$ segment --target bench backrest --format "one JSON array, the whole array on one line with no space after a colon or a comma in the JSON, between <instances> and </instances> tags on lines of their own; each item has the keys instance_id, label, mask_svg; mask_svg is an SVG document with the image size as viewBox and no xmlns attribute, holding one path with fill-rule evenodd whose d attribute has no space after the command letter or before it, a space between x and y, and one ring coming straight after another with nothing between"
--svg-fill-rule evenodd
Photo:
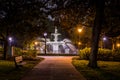
<instances>
[{"instance_id":1,"label":"bench backrest","mask_svg":"<svg viewBox=\"0 0 120 80\"><path fill-rule=\"evenodd\" d=\"M23 61L23 60L22 56L17 56L16 58L15 56L15 61L18 63Z\"/></svg>"}]
</instances>

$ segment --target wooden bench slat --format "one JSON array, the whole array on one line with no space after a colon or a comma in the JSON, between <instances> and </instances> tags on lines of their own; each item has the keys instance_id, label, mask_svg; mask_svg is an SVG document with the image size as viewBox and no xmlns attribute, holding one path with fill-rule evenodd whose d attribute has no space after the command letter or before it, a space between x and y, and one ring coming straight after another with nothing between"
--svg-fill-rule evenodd
<instances>
[{"instance_id":1,"label":"wooden bench slat","mask_svg":"<svg viewBox=\"0 0 120 80\"><path fill-rule=\"evenodd\" d=\"M22 59L23 61L22 56L18 56L20 57L15 57L15 61L18 62L22 61Z\"/></svg>"},{"instance_id":2,"label":"wooden bench slat","mask_svg":"<svg viewBox=\"0 0 120 80\"><path fill-rule=\"evenodd\" d=\"M25 62L23 62L23 57L21 56L16 56L18 57L14 57L14 60L16 68L18 68L18 67L23 65L27 63Z\"/></svg>"}]
</instances>

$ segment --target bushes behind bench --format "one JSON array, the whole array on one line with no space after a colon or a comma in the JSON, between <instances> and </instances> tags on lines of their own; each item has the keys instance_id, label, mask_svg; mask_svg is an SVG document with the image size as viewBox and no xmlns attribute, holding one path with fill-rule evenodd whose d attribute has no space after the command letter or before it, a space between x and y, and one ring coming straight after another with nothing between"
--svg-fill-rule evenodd
<instances>
[{"instance_id":1,"label":"bushes behind bench","mask_svg":"<svg viewBox=\"0 0 120 80\"><path fill-rule=\"evenodd\" d=\"M22 55L24 59L34 59L35 58L37 54L35 50L23 50L19 48L16 48L15 46L14 51L14 56L21 56Z\"/></svg>"},{"instance_id":2,"label":"bushes behind bench","mask_svg":"<svg viewBox=\"0 0 120 80\"><path fill-rule=\"evenodd\" d=\"M103 49L99 48L97 58L98 60L109 61L120 61L120 50L118 49L113 51L109 49ZM84 59L88 60L89 58L90 52L91 54L91 49L89 48L85 48L79 51L79 55L80 59Z\"/></svg>"},{"instance_id":3,"label":"bushes behind bench","mask_svg":"<svg viewBox=\"0 0 120 80\"><path fill-rule=\"evenodd\" d=\"M30 59L28 60L36 58L37 52L34 50L28 50L25 52L23 52L23 57L26 59Z\"/></svg>"}]
</instances>

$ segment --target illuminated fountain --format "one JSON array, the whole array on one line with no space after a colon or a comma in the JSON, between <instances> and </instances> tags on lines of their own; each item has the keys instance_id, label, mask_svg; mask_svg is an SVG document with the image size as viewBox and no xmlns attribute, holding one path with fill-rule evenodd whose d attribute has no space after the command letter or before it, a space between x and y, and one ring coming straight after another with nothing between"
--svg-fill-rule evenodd
<instances>
[{"instance_id":1,"label":"illuminated fountain","mask_svg":"<svg viewBox=\"0 0 120 80\"><path fill-rule=\"evenodd\" d=\"M54 36L54 41L50 41L49 38L46 42L47 49L46 47L46 49L47 53L58 54L77 54L77 50L70 40L66 39L62 40L63 41L58 41L58 36L62 34L58 33L58 30L56 26L55 28L55 32L50 34ZM45 45L42 45L40 48L41 51L39 51L44 53Z\"/></svg>"}]
</instances>

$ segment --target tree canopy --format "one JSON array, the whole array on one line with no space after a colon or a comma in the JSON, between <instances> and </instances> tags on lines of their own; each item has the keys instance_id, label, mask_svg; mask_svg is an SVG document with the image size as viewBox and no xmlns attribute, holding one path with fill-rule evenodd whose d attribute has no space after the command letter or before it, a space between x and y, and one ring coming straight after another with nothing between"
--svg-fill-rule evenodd
<instances>
[{"instance_id":1,"label":"tree canopy","mask_svg":"<svg viewBox=\"0 0 120 80\"><path fill-rule=\"evenodd\" d=\"M91 60L90 64L92 63L91 67L97 67L96 59L97 59L96 55L97 55L99 39L100 38L100 34L103 33L108 36L111 37L115 37L119 35L120 35L120 22L119 24L120 18L120 1L118 0L0 0L0 40L4 41L4 46L5 44L4 51L8 50L7 49L8 42L8 38L9 36L13 36L15 37L17 41L17 45L23 46L31 41L35 38L39 36L42 36L44 32L52 33L51 32L53 26L58 26L58 28L60 28L62 33L69 38L70 38L74 41L75 38L72 36L76 36L76 33L74 34L71 33L76 32L75 29L78 27L88 27L92 28L92 34L91 32L92 37L91 48L92 46L91 56L90 60ZM89 35L83 38L85 38L90 39Z\"/></svg>"}]
</instances>

